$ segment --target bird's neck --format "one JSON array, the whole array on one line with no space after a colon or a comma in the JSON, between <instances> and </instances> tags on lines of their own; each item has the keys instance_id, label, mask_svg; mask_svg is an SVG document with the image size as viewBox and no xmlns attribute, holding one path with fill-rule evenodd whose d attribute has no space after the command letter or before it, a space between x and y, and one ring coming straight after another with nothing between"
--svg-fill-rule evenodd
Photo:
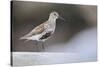
<instances>
[{"instance_id":1,"label":"bird's neck","mask_svg":"<svg viewBox=\"0 0 100 67\"><path fill-rule=\"evenodd\" d=\"M56 18L49 17L48 22L51 23L56 23Z\"/></svg>"}]
</instances>

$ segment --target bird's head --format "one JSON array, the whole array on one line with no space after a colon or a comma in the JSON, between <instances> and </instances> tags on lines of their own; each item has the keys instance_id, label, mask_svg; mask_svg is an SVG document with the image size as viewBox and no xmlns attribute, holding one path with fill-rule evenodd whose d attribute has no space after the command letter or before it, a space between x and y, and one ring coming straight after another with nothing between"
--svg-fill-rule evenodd
<instances>
[{"instance_id":1,"label":"bird's head","mask_svg":"<svg viewBox=\"0 0 100 67\"><path fill-rule=\"evenodd\" d=\"M54 19L58 19L59 18L59 14L55 11L54 11L50 13L50 17L52 17Z\"/></svg>"},{"instance_id":2,"label":"bird's head","mask_svg":"<svg viewBox=\"0 0 100 67\"><path fill-rule=\"evenodd\" d=\"M57 13L59 12L54 11L50 13L50 17L53 19L58 19L59 18L63 20L65 20Z\"/></svg>"}]
</instances>

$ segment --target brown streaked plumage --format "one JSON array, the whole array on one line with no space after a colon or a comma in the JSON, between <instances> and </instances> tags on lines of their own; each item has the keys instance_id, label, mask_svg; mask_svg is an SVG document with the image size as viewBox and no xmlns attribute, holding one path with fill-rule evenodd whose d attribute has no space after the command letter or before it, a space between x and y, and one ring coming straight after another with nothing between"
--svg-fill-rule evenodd
<instances>
[{"instance_id":1,"label":"brown streaked plumage","mask_svg":"<svg viewBox=\"0 0 100 67\"><path fill-rule=\"evenodd\" d=\"M45 30L44 25L46 23L43 23L33 29L31 32L24 36L25 37L30 37L34 35L40 34Z\"/></svg>"}]
</instances>

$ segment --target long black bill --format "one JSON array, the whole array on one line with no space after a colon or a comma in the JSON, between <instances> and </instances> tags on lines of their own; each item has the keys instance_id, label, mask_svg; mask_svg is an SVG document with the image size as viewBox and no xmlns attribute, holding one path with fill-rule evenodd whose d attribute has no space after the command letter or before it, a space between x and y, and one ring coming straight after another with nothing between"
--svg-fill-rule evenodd
<instances>
[{"instance_id":1,"label":"long black bill","mask_svg":"<svg viewBox=\"0 0 100 67\"><path fill-rule=\"evenodd\" d=\"M63 17L59 16L59 18L65 21L65 19Z\"/></svg>"}]
</instances>

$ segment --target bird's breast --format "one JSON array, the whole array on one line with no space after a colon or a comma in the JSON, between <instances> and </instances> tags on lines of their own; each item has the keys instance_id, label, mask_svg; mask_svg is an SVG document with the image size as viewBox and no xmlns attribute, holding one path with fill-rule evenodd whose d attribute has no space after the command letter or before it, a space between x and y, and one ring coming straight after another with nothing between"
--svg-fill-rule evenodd
<instances>
[{"instance_id":1,"label":"bird's breast","mask_svg":"<svg viewBox=\"0 0 100 67\"><path fill-rule=\"evenodd\" d=\"M49 31L55 31L56 25L56 23L51 23L47 25L48 32Z\"/></svg>"}]
</instances>

